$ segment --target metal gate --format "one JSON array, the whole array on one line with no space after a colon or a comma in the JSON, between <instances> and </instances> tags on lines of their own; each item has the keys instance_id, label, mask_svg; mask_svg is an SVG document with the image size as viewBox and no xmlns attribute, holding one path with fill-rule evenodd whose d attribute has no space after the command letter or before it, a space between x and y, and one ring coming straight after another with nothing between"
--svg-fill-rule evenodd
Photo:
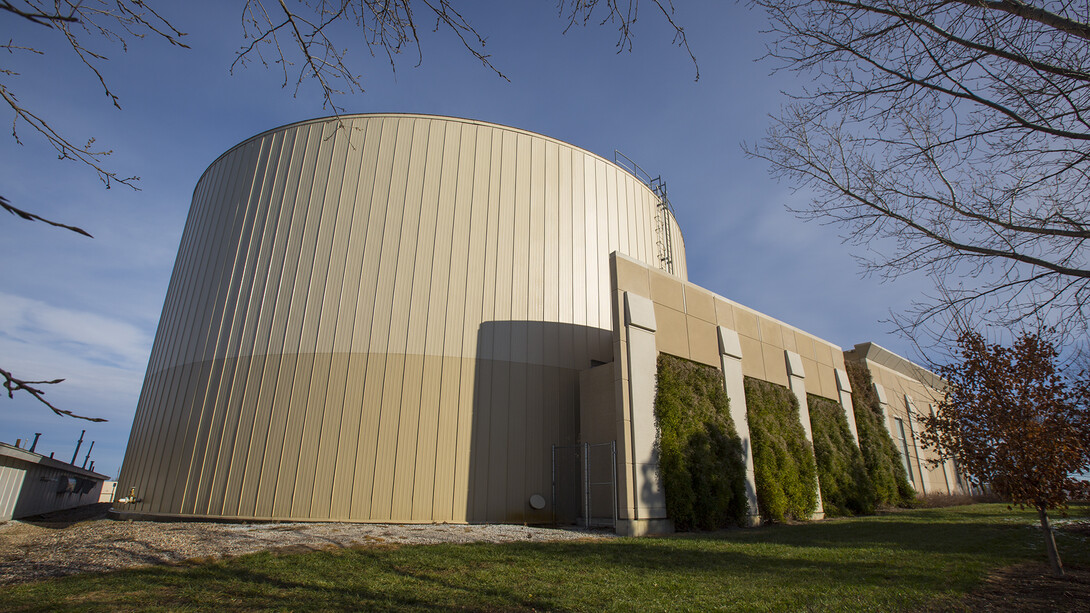
<instances>
[{"instance_id":1,"label":"metal gate","mask_svg":"<svg viewBox=\"0 0 1090 613\"><path fill-rule=\"evenodd\" d=\"M604 443L585 443L574 445L552 445L552 510L554 523L578 523L588 527L616 527L617 513L616 456L615 440Z\"/></svg>"}]
</instances>

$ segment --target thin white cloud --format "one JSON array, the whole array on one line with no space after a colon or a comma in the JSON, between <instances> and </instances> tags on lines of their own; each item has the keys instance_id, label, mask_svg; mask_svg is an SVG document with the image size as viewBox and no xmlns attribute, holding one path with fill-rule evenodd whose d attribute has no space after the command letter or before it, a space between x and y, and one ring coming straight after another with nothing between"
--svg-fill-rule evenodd
<instances>
[{"instance_id":1,"label":"thin white cloud","mask_svg":"<svg viewBox=\"0 0 1090 613\"><path fill-rule=\"evenodd\" d=\"M151 340L145 331L127 322L96 313L51 305L42 301L17 295L0 292L0 339L5 355L12 355L12 351L57 353L80 362L124 369L141 369L146 362Z\"/></svg>"}]
</instances>

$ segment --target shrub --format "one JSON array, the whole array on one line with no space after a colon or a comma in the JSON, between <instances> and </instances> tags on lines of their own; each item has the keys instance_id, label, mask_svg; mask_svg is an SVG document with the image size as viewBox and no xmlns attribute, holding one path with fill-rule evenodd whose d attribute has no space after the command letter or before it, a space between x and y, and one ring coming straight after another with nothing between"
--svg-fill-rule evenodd
<instances>
[{"instance_id":1,"label":"shrub","mask_svg":"<svg viewBox=\"0 0 1090 613\"><path fill-rule=\"evenodd\" d=\"M816 508L817 499L816 468L812 450L799 419L799 405L792 392L781 386L748 377L744 380L748 416L753 449L756 488L760 514L767 520L808 519Z\"/></svg>"},{"instance_id":2,"label":"shrub","mask_svg":"<svg viewBox=\"0 0 1090 613\"><path fill-rule=\"evenodd\" d=\"M814 449L824 510L827 516L845 516L874 513L877 494L865 466L862 454L853 437L844 411L839 403L816 395L808 395L808 405L812 428Z\"/></svg>"},{"instance_id":3,"label":"shrub","mask_svg":"<svg viewBox=\"0 0 1090 613\"><path fill-rule=\"evenodd\" d=\"M747 511L743 449L730 416L728 398L724 389L722 374L718 369L661 353L659 357L655 411L658 433L659 470L665 494L667 512L678 530L704 529L709 530L740 524Z\"/></svg>"},{"instance_id":4,"label":"shrub","mask_svg":"<svg viewBox=\"0 0 1090 613\"><path fill-rule=\"evenodd\" d=\"M873 388L870 371L862 364L847 362L846 367L853 393L853 404L862 455L867 472L874 486L878 505L910 506L916 494L909 483L901 458L885 424L878 398Z\"/></svg>"}]
</instances>

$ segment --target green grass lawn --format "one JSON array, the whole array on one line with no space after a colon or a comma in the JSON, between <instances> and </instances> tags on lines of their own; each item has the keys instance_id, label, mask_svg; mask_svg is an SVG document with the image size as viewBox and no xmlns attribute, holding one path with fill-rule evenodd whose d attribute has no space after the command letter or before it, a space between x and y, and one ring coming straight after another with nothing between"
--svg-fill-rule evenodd
<instances>
[{"instance_id":1,"label":"green grass lawn","mask_svg":"<svg viewBox=\"0 0 1090 613\"><path fill-rule=\"evenodd\" d=\"M0 588L0 609L13 611L100 610L366 610L405 611L430 609L625 611L685 610L776 611L903 611L955 598L976 587L988 572L1003 565L1046 560L1041 537L1032 511L1007 511L1005 504L907 511L878 516L714 533L683 534L668 538L617 539L581 542L368 547L298 554L260 553L218 562L83 575ZM1085 538L1059 532L1057 542L1066 565L1090 567L1090 551ZM1090 504L1071 507L1070 520L1090 519Z\"/></svg>"}]
</instances>

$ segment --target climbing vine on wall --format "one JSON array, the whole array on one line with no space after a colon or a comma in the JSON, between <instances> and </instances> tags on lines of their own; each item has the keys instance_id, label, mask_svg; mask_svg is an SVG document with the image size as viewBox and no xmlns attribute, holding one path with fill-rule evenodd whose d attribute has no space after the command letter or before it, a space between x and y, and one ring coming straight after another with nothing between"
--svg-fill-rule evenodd
<instances>
[{"instance_id":1,"label":"climbing vine on wall","mask_svg":"<svg viewBox=\"0 0 1090 613\"><path fill-rule=\"evenodd\" d=\"M875 489L876 503L880 505L899 506L909 505L914 499L915 493L909 482L901 459L883 419L880 404L872 383L870 371L864 365L847 361L846 367L852 389L854 410L864 464Z\"/></svg>"},{"instance_id":2,"label":"climbing vine on wall","mask_svg":"<svg viewBox=\"0 0 1090 613\"><path fill-rule=\"evenodd\" d=\"M813 442L824 512L828 516L842 516L874 513L877 494L865 466L862 454L853 437L844 411L840 404L824 397L808 394L807 401L812 428Z\"/></svg>"},{"instance_id":3,"label":"climbing vine on wall","mask_svg":"<svg viewBox=\"0 0 1090 613\"><path fill-rule=\"evenodd\" d=\"M655 414L658 430L659 468L666 499L667 513L679 530L705 529L710 530L739 524L747 511L744 484L745 474L743 449L730 416L728 398L725 391L721 372L716 368L660 353L658 360L658 369Z\"/></svg>"},{"instance_id":4,"label":"climbing vine on wall","mask_svg":"<svg viewBox=\"0 0 1090 613\"><path fill-rule=\"evenodd\" d=\"M792 392L784 387L756 379L746 377L744 382L750 431L753 447L755 478L759 510L763 519L781 521L789 518L808 519L816 509L817 499L816 468L812 450L799 419L799 405Z\"/></svg>"}]
</instances>

